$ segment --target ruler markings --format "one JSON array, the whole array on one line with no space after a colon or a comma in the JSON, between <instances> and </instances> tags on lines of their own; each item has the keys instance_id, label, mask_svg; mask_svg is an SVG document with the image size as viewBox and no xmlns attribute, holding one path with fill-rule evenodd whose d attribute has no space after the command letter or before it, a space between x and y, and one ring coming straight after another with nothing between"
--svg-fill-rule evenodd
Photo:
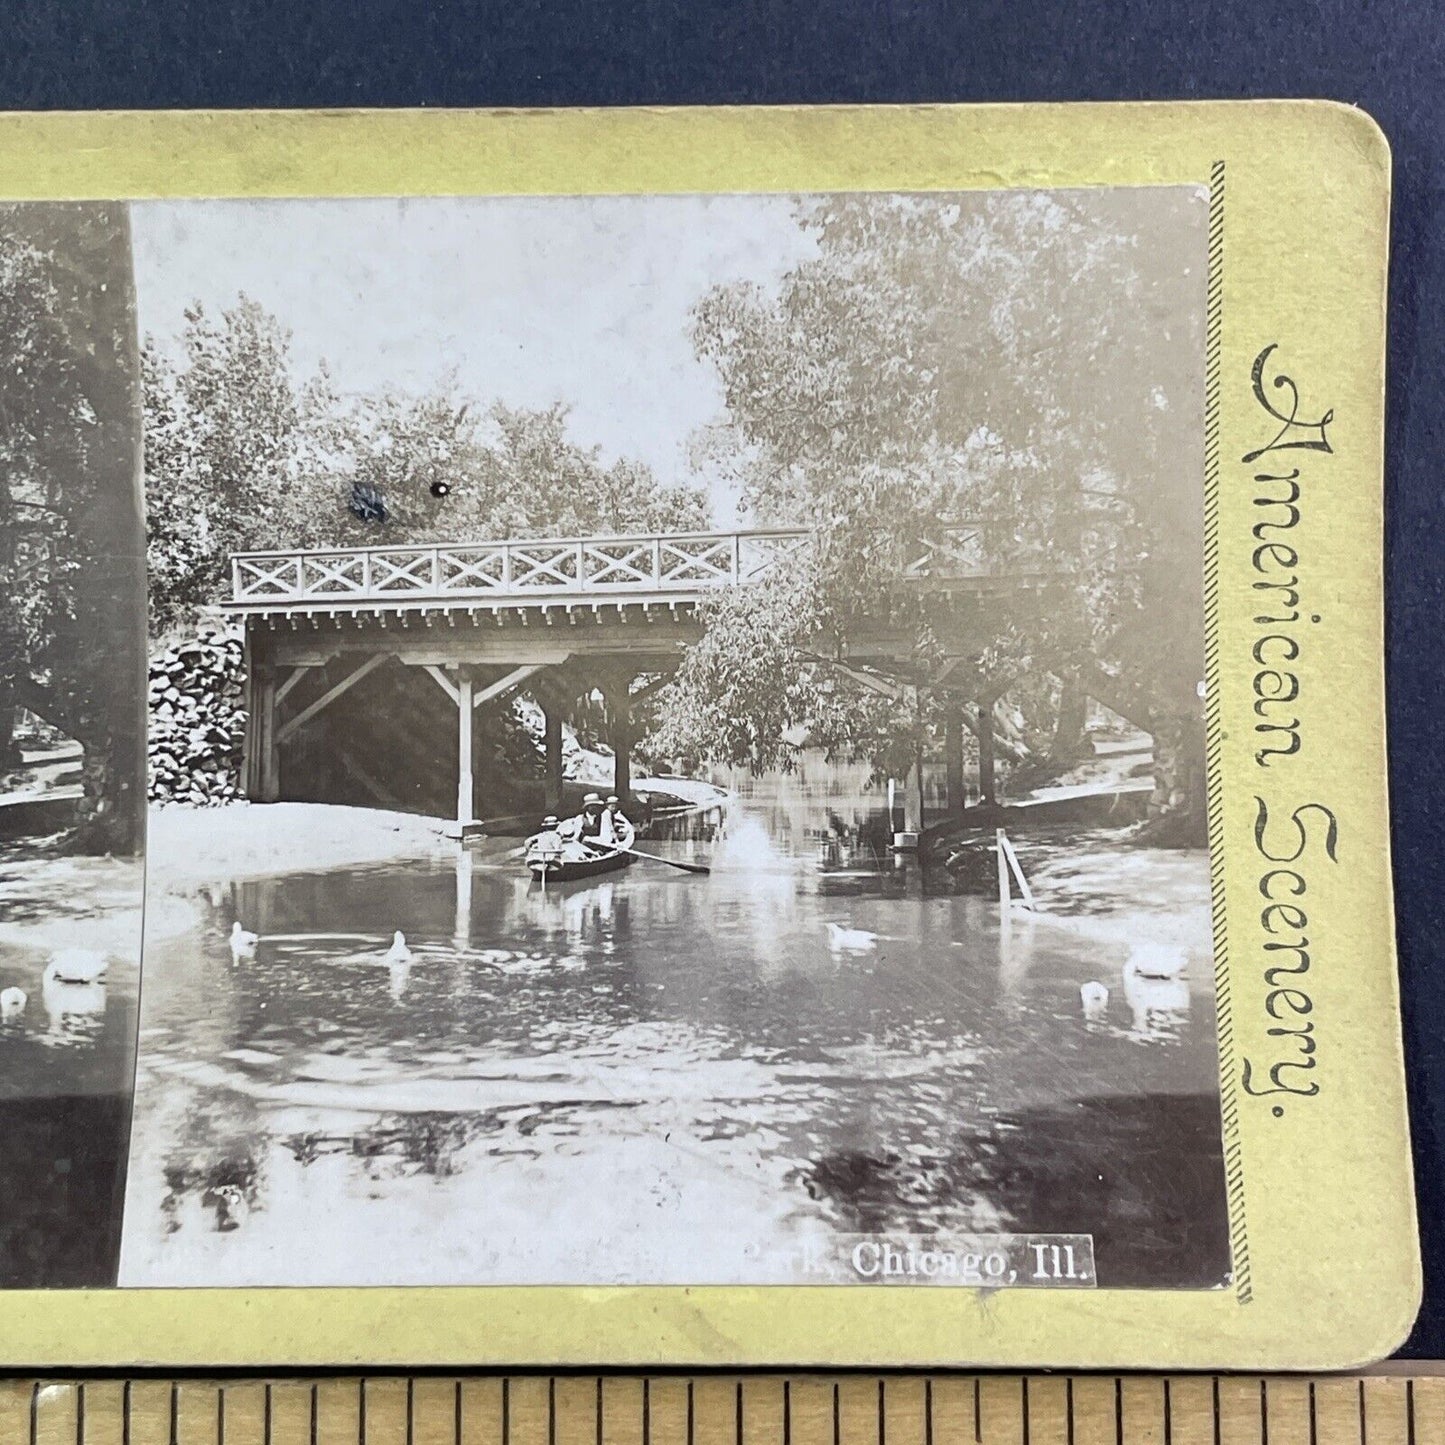
<instances>
[{"instance_id":1,"label":"ruler markings","mask_svg":"<svg viewBox=\"0 0 1445 1445\"><path fill-rule=\"evenodd\" d=\"M1214 1377L1213 1386L1215 1439L1218 1445L1263 1445L1262 1421L1258 1383L1257 1379L1244 1379L1237 1382L1231 1381L1231 1388L1223 1389L1220 1377Z\"/></svg>"},{"instance_id":2,"label":"ruler markings","mask_svg":"<svg viewBox=\"0 0 1445 1445\"><path fill-rule=\"evenodd\" d=\"M406 1437L410 1445L455 1445L458 1439L456 1413L459 1394L457 1380L433 1377L419 1377L409 1382Z\"/></svg>"},{"instance_id":3,"label":"ruler markings","mask_svg":"<svg viewBox=\"0 0 1445 1445\"><path fill-rule=\"evenodd\" d=\"M601 1411L598 1417L600 1429L597 1445L642 1445L643 1425L645 1406L643 1380L634 1376L612 1376L599 1379Z\"/></svg>"},{"instance_id":4,"label":"ruler markings","mask_svg":"<svg viewBox=\"0 0 1445 1445\"><path fill-rule=\"evenodd\" d=\"M1445 1445L1445 1376L1277 1377L991 1375L987 1376L588 1376L494 1378L400 1377L167 1382L163 1380L0 1381L0 1445L891 1445L1219 1445Z\"/></svg>"},{"instance_id":5,"label":"ruler markings","mask_svg":"<svg viewBox=\"0 0 1445 1445\"><path fill-rule=\"evenodd\" d=\"M125 1382L114 1380L90 1380L77 1387L79 1396L77 1416L76 1445L124 1445L127 1430L126 1405L128 1394Z\"/></svg>"},{"instance_id":6,"label":"ruler markings","mask_svg":"<svg viewBox=\"0 0 1445 1445\"><path fill-rule=\"evenodd\" d=\"M1029 1376L1027 1380L1026 1402L1027 1422L1027 1434L1029 1445L1068 1445L1067 1418L1067 1396L1069 1380L1056 1376Z\"/></svg>"},{"instance_id":7,"label":"ruler markings","mask_svg":"<svg viewBox=\"0 0 1445 1445\"><path fill-rule=\"evenodd\" d=\"M1079 1376L1072 1379L1072 1412L1074 1445L1117 1445L1117 1417L1115 1405L1115 1380L1101 1376Z\"/></svg>"},{"instance_id":8,"label":"ruler markings","mask_svg":"<svg viewBox=\"0 0 1445 1445\"><path fill-rule=\"evenodd\" d=\"M878 1426L876 1380L863 1376L844 1376L837 1380L838 1422L842 1445L878 1445Z\"/></svg>"},{"instance_id":9,"label":"ruler markings","mask_svg":"<svg viewBox=\"0 0 1445 1445\"><path fill-rule=\"evenodd\" d=\"M36 1385L30 1393L29 1433L33 1445L69 1445L77 1437L78 1391L71 1386L52 1384Z\"/></svg>"},{"instance_id":10,"label":"ruler markings","mask_svg":"<svg viewBox=\"0 0 1445 1445\"><path fill-rule=\"evenodd\" d=\"M1415 1445L1445 1445L1445 1376L1413 1377L1410 1382L1415 1436Z\"/></svg>"},{"instance_id":11,"label":"ruler markings","mask_svg":"<svg viewBox=\"0 0 1445 1445\"><path fill-rule=\"evenodd\" d=\"M601 1381L599 1377L574 1376L561 1377L554 1381L549 1400L549 1439L559 1445L594 1445L601 1437Z\"/></svg>"},{"instance_id":12,"label":"ruler markings","mask_svg":"<svg viewBox=\"0 0 1445 1445\"><path fill-rule=\"evenodd\" d=\"M1314 1438L1318 1445L1361 1445L1359 1402L1360 1398L1359 1383L1351 1378L1320 1378L1314 1381L1315 1417L1315 1429Z\"/></svg>"},{"instance_id":13,"label":"ruler markings","mask_svg":"<svg viewBox=\"0 0 1445 1445\"><path fill-rule=\"evenodd\" d=\"M688 1381L675 1377L660 1377L649 1381L647 1404L650 1445L688 1445Z\"/></svg>"},{"instance_id":14,"label":"ruler markings","mask_svg":"<svg viewBox=\"0 0 1445 1445\"><path fill-rule=\"evenodd\" d=\"M1023 1434L1020 1381L1016 1378L990 1375L976 1379L979 1405L979 1433L984 1445L1023 1445Z\"/></svg>"},{"instance_id":15,"label":"ruler markings","mask_svg":"<svg viewBox=\"0 0 1445 1445\"><path fill-rule=\"evenodd\" d=\"M410 1396L410 1380L391 1380L383 1378L369 1378L363 1382L361 1394L361 1417L364 1423L363 1445L408 1445L408 1403Z\"/></svg>"},{"instance_id":16,"label":"ruler markings","mask_svg":"<svg viewBox=\"0 0 1445 1445\"><path fill-rule=\"evenodd\" d=\"M315 1390L309 1382L290 1380L276 1380L266 1384L266 1402L265 1435L266 1445L313 1445L312 1406Z\"/></svg>"},{"instance_id":17,"label":"ruler markings","mask_svg":"<svg viewBox=\"0 0 1445 1445\"><path fill-rule=\"evenodd\" d=\"M1263 1428L1271 1445L1311 1445L1309 1381L1300 1379L1281 1379L1270 1382L1267 1389L1261 1388L1261 1404Z\"/></svg>"},{"instance_id":18,"label":"ruler markings","mask_svg":"<svg viewBox=\"0 0 1445 1445\"><path fill-rule=\"evenodd\" d=\"M460 1418L460 1445L502 1445L505 1382L496 1378L462 1380L458 1401Z\"/></svg>"},{"instance_id":19,"label":"ruler markings","mask_svg":"<svg viewBox=\"0 0 1445 1445\"><path fill-rule=\"evenodd\" d=\"M165 1445L169 1439L171 1389L163 1380L137 1380L129 1383L129 1407L125 1424L127 1445Z\"/></svg>"},{"instance_id":20,"label":"ruler markings","mask_svg":"<svg viewBox=\"0 0 1445 1445\"><path fill-rule=\"evenodd\" d=\"M514 1376L507 1379L504 1445L545 1445L548 1440L550 1379L538 1376Z\"/></svg>"},{"instance_id":21,"label":"ruler markings","mask_svg":"<svg viewBox=\"0 0 1445 1445\"><path fill-rule=\"evenodd\" d=\"M1362 1438L1383 1445L1407 1445L1411 1428L1405 1379L1379 1377L1366 1392L1361 1381L1361 1406Z\"/></svg>"},{"instance_id":22,"label":"ruler markings","mask_svg":"<svg viewBox=\"0 0 1445 1445\"><path fill-rule=\"evenodd\" d=\"M320 1380L316 1386L315 1431L316 1445L355 1445L362 1436L362 1391L358 1381L345 1379Z\"/></svg>"},{"instance_id":23,"label":"ruler markings","mask_svg":"<svg viewBox=\"0 0 1445 1445\"><path fill-rule=\"evenodd\" d=\"M788 1394L790 1445L834 1445L834 1382L831 1378L813 1377L801 1377L791 1381Z\"/></svg>"},{"instance_id":24,"label":"ruler markings","mask_svg":"<svg viewBox=\"0 0 1445 1445\"><path fill-rule=\"evenodd\" d=\"M778 1445L784 1436L785 1414L784 1380L777 1376L755 1376L739 1382L740 1398L742 1403L740 1445Z\"/></svg>"},{"instance_id":25,"label":"ruler markings","mask_svg":"<svg viewBox=\"0 0 1445 1445\"><path fill-rule=\"evenodd\" d=\"M691 1438L694 1445L735 1445L737 1432L736 1411L736 1382L722 1377L703 1377L693 1381L691 1419Z\"/></svg>"},{"instance_id":26,"label":"ruler markings","mask_svg":"<svg viewBox=\"0 0 1445 1445\"><path fill-rule=\"evenodd\" d=\"M956 1375L935 1376L931 1382L931 1394L933 1445L968 1445L974 1436L973 1393L972 1381Z\"/></svg>"},{"instance_id":27,"label":"ruler markings","mask_svg":"<svg viewBox=\"0 0 1445 1445\"><path fill-rule=\"evenodd\" d=\"M890 1445L928 1445L928 1380L912 1376L890 1378L885 1382L880 1380L880 1436Z\"/></svg>"},{"instance_id":28,"label":"ruler markings","mask_svg":"<svg viewBox=\"0 0 1445 1445\"><path fill-rule=\"evenodd\" d=\"M218 1436L227 1445L274 1445L274 1407L271 1384L260 1381L238 1381L223 1385L219 1391Z\"/></svg>"},{"instance_id":29,"label":"ruler markings","mask_svg":"<svg viewBox=\"0 0 1445 1445\"><path fill-rule=\"evenodd\" d=\"M1211 1379L1198 1376L1173 1376L1168 1379L1168 1417L1171 1445L1215 1445L1214 1421L1215 1417L1214 1395Z\"/></svg>"},{"instance_id":30,"label":"ruler markings","mask_svg":"<svg viewBox=\"0 0 1445 1445\"><path fill-rule=\"evenodd\" d=\"M1165 1385L1160 1378L1146 1376L1131 1376L1120 1380L1118 1385L1116 1426L1119 1442L1128 1441L1130 1445L1166 1445Z\"/></svg>"}]
</instances>

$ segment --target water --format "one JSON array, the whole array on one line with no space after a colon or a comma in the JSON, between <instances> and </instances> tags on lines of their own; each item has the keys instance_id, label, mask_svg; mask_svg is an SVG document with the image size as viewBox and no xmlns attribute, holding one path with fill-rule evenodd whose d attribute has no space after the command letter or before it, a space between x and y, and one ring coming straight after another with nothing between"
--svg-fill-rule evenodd
<instances>
[{"instance_id":1,"label":"water","mask_svg":"<svg viewBox=\"0 0 1445 1445\"><path fill-rule=\"evenodd\" d=\"M930 893L914 871L854 847L840 873L820 873L821 836L878 824L870 796L774 778L750 785L714 837L643 845L713 866L707 878L644 862L613 876L542 890L522 873L507 842L468 855L228 883L198 897L196 926L147 948L137 1100L120 1279L131 1284L783 1282L795 1280L800 1249L847 1234L1030 1231L1093 1234L1101 1285L1217 1287L1229 1273L1209 969L1172 983L1123 982L1125 946L1021 915L1001 937L997 900ZM1084 1020L1079 984L1097 978L1112 990L1103 1018ZM254 958L233 958L227 938L234 917L262 935ZM411 962L384 962L394 929L406 934Z\"/></svg>"},{"instance_id":2,"label":"water","mask_svg":"<svg viewBox=\"0 0 1445 1445\"><path fill-rule=\"evenodd\" d=\"M0 991L20 990L24 1005L0 1009L0 1288L95 1287L114 1283L119 1245L135 1041L141 887L141 868L132 862L34 855L23 845L0 856ZM45 976L52 959L80 947L109 963L103 979L87 985Z\"/></svg>"}]
</instances>

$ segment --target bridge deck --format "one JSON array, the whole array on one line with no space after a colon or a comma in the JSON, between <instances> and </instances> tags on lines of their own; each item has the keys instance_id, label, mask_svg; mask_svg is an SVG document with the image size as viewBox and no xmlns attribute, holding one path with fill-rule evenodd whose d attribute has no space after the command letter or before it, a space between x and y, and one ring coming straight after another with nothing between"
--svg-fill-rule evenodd
<instances>
[{"instance_id":1,"label":"bridge deck","mask_svg":"<svg viewBox=\"0 0 1445 1445\"><path fill-rule=\"evenodd\" d=\"M689 605L723 588L756 583L802 552L809 535L804 529L782 528L712 533L658 533L645 535L241 553L232 555L232 595L225 607L244 614L366 609L546 607L557 603ZM957 581L990 575L978 525L946 528L941 542L924 547L904 575L921 577L943 573Z\"/></svg>"}]
</instances>

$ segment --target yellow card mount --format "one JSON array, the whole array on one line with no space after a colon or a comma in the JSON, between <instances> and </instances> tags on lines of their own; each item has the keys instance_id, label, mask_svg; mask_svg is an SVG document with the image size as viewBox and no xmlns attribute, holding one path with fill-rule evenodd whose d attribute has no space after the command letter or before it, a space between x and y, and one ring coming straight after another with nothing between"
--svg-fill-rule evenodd
<instances>
[{"instance_id":1,"label":"yellow card mount","mask_svg":"<svg viewBox=\"0 0 1445 1445\"><path fill-rule=\"evenodd\" d=\"M1389 147L1369 118L1343 105L1290 103L0 116L0 411L15 442L0 473L0 615L23 619L0 691L0 1366L78 1370L1355 1369L1406 1336L1420 1294L1395 973L1384 758L1381 504ZM1220 1439L1238 1430L1400 1432L1424 1386L1095 1379L593 1378L56 1387L5 1396L16 1429L219 1440L317 1438L592 1438L829 1439Z\"/></svg>"}]
</instances>

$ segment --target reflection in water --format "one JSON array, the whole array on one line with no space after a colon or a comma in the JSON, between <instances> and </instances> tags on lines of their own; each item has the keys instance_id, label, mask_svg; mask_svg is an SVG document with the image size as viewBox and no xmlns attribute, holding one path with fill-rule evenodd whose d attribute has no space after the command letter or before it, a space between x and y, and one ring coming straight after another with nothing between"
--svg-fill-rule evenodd
<instances>
[{"instance_id":1,"label":"reflection in water","mask_svg":"<svg viewBox=\"0 0 1445 1445\"><path fill-rule=\"evenodd\" d=\"M120 1209L135 1034L135 966L118 954L105 983L69 982L54 975L49 948L26 948L0 946L0 990L11 1002L0 1024L0 1134L4 1157L0 1164L0 1288L97 1287L114 1283L120 1233Z\"/></svg>"},{"instance_id":2,"label":"reflection in water","mask_svg":"<svg viewBox=\"0 0 1445 1445\"><path fill-rule=\"evenodd\" d=\"M1204 969L1173 980L1125 979L1126 950L1019 912L1001 927L996 901L926 891L915 869L865 841L887 825L866 797L833 785L770 779L752 785L712 838L678 837L649 846L713 866L706 878L641 862L619 876L541 889L498 842L450 863L416 861L221 885L191 932L158 944L146 955L142 1061L121 1280L136 1284L494 1282L767 1282L793 1279L799 1244L831 1233L1050 1230L1096 1234L1100 1282L1210 1287L1228 1274L1210 986ZM262 935L253 958L232 959L226 939L237 916ZM839 894L828 839L841 840L857 891ZM1080 988L1091 980L1118 994L1084 1018ZM405 934L406 960L391 955L394 933Z\"/></svg>"},{"instance_id":3,"label":"reflection in water","mask_svg":"<svg viewBox=\"0 0 1445 1445\"><path fill-rule=\"evenodd\" d=\"M103 1028L107 997L105 984L70 982L56 978L47 973L42 981L42 995L52 1041L60 1043L86 1043L94 1039Z\"/></svg>"}]
</instances>

